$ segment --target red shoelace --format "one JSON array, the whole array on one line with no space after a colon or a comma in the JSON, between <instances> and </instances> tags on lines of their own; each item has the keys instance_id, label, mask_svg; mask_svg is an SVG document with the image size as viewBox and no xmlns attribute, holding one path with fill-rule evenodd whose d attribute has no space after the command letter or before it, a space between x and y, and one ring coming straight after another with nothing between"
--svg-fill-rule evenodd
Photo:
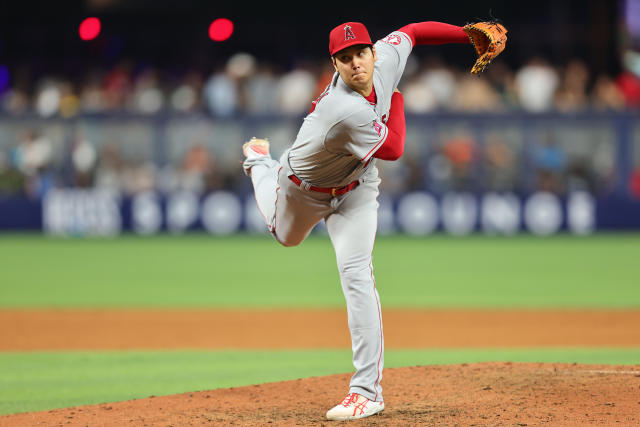
<instances>
[{"instance_id":1,"label":"red shoelace","mask_svg":"<svg viewBox=\"0 0 640 427\"><path fill-rule=\"evenodd\" d=\"M363 414L369 399L365 398L363 402L357 403L358 397L359 395L356 393L351 393L343 400L341 404L345 407L349 407L350 404L354 403L354 410L353 415L355 416L359 409L359 414Z\"/></svg>"},{"instance_id":2,"label":"red shoelace","mask_svg":"<svg viewBox=\"0 0 640 427\"><path fill-rule=\"evenodd\" d=\"M356 393L352 393L345 397L345 398L341 403L342 406L347 407L352 403L354 403L356 402L358 398L358 394Z\"/></svg>"}]
</instances>

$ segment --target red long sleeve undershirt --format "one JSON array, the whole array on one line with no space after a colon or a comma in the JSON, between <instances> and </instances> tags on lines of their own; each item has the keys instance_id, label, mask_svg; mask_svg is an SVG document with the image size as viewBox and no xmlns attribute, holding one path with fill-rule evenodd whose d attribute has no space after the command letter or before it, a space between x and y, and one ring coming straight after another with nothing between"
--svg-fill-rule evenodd
<instances>
[{"instance_id":1,"label":"red long sleeve undershirt","mask_svg":"<svg viewBox=\"0 0 640 427\"><path fill-rule=\"evenodd\" d=\"M406 132L406 127L404 111L404 101L401 92L393 92L389 114L389 118L386 124L388 129L388 133L387 138L382 146L375 152L374 157L383 160L396 160L400 158L404 152L404 148Z\"/></svg>"},{"instance_id":2,"label":"red long sleeve undershirt","mask_svg":"<svg viewBox=\"0 0 640 427\"><path fill-rule=\"evenodd\" d=\"M460 43L469 44L470 40L467 34L464 32L462 27L444 23L431 21L415 23L406 25L398 30L410 36L414 45L435 44Z\"/></svg>"},{"instance_id":3,"label":"red long sleeve undershirt","mask_svg":"<svg viewBox=\"0 0 640 427\"><path fill-rule=\"evenodd\" d=\"M427 22L415 23L409 24L399 29L411 38L413 45L459 43L470 44L469 38L462 28L457 26L439 22L429 21ZM404 101L402 96L399 92L395 92L392 96L391 105L387 125L389 132L386 141L377 151L373 156L383 160L396 160L400 158L404 151L404 147L406 132L406 126L404 112ZM375 97L375 92L371 94Z\"/></svg>"}]
</instances>

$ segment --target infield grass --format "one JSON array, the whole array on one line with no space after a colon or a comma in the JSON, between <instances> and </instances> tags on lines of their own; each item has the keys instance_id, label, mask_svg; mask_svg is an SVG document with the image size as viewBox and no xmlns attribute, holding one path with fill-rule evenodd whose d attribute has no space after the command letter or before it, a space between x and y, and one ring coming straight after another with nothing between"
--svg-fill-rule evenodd
<instances>
[{"instance_id":1,"label":"infield grass","mask_svg":"<svg viewBox=\"0 0 640 427\"><path fill-rule=\"evenodd\" d=\"M267 236L217 237L201 235L143 237L127 236L111 239L89 238L82 239L45 237L38 235L0 235L0 306L11 307L331 307L344 306L333 250L327 236L312 236L297 248L284 248ZM640 307L640 233L578 237L562 235L545 238L528 236L502 237L471 236L458 238L438 235L423 238L397 237L378 237L374 253L376 284L385 307L444 307L629 308Z\"/></svg>"},{"instance_id":2,"label":"infield grass","mask_svg":"<svg viewBox=\"0 0 640 427\"><path fill-rule=\"evenodd\" d=\"M138 398L286 380L315 376L352 372L350 350L292 350L288 351L174 351L152 352L135 351L113 352L58 352L0 353L0 414L6 414L127 400ZM385 353L386 368L419 365L468 363L490 361L579 363L632 365L640 363L640 349L568 348L564 349L468 349L390 350Z\"/></svg>"}]
</instances>

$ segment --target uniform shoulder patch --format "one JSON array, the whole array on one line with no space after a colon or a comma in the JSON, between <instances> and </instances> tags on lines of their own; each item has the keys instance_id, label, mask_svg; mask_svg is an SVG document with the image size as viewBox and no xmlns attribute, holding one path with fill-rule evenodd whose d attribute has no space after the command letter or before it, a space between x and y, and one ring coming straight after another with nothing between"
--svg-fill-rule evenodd
<instances>
[{"instance_id":1,"label":"uniform shoulder patch","mask_svg":"<svg viewBox=\"0 0 640 427\"><path fill-rule=\"evenodd\" d=\"M399 35L395 34L391 34L380 40L380 41L393 45L398 45L402 43L402 37Z\"/></svg>"}]
</instances>

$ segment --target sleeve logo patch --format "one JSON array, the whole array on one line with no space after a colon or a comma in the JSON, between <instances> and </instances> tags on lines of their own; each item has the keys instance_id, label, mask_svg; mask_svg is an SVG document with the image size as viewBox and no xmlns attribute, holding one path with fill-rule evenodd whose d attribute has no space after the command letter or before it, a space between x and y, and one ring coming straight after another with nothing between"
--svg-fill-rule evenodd
<instances>
[{"instance_id":1,"label":"sleeve logo patch","mask_svg":"<svg viewBox=\"0 0 640 427\"><path fill-rule=\"evenodd\" d=\"M379 137L381 137L383 129L383 125L376 120L377 121L373 121L373 126L377 133Z\"/></svg>"},{"instance_id":2,"label":"sleeve logo patch","mask_svg":"<svg viewBox=\"0 0 640 427\"><path fill-rule=\"evenodd\" d=\"M395 34L391 34L380 40L383 42L393 45L397 45L401 44L402 40L401 36Z\"/></svg>"}]
</instances>

